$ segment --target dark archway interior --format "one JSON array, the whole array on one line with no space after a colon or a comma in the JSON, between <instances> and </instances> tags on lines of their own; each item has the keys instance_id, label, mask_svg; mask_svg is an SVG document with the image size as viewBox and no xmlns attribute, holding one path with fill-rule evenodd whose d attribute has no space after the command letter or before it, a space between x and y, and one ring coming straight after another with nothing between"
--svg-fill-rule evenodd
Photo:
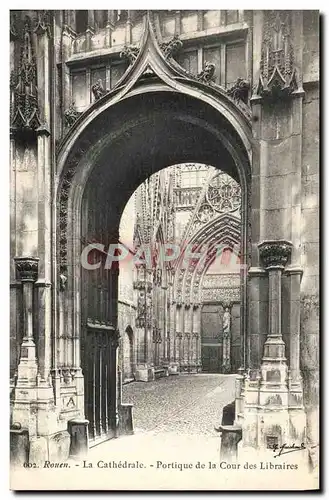
<instances>
[{"instance_id":1,"label":"dark archway interior","mask_svg":"<svg viewBox=\"0 0 329 500\"><path fill-rule=\"evenodd\" d=\"M158 92L154 94L144 94L127 99L108 111L108 115L93 122L93 134L96 129L101 137L109 136L108 142L104 141L104 146L95 158L93 170L88 180L84 197L90 198L89 190L93 190L93 196L98 200L108 201L111 207L112 227L118 227L122 212L127 201L136 188L155 172L174 164L189 162L197 162L211 165L226 172L239 182L241 179L235 163L220 138L219 133L227 139L247 165L247 155L241 140L228 121L211 107L191 97L167 92ZM109 138L112 133L115 138Z\"/></svg>"}]
</instances>

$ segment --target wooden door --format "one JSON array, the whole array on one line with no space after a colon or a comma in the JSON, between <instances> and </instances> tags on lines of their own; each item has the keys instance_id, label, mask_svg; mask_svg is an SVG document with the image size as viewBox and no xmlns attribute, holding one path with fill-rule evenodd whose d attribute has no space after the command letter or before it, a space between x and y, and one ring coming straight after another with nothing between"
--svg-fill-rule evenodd
<instances>
[{"instance_id":1,"label":"wooden door","mask_svg":"<svg viewBox=\"0 0 329 500\"><path fill-rule=\"evenodd\" d=\"M223 349L222 330L222 321L223 309L221 305L217 304L205 304L202 309L201 324L201 347L202 369L203 372L214 373L221 373Z\"/></svg>"}]
</instances>

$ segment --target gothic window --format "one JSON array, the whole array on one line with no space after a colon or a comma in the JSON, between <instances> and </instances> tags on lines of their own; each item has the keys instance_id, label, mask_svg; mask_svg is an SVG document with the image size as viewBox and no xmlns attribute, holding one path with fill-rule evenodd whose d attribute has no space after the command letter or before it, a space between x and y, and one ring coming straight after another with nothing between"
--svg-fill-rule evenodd
<instances>
[{"instance_id":1,"label":"gothic window","mask_svg":"<svg viewBox=\"0 0 329 500\"><path fill-rule=\"evenodd\" d=\"M226 16L226 23L227 25L237 23L238 21L238 10L227 10L226 12L225 10Z\"/></svg>"},{"instance_id":2,"label":"gothic window","mask_svg":"<svg viewBox=\"0 0 329 500\"><path fill-rule=\"evenodd\" d=\"M198 54L196 50L190 50L192 51L184 52L177 57L177 62L189 73L197 75L198 71Z\"/></svg>"},{"instance_id":3,"label":"gothic window","mask_svg":"<svg viewBox=\"0 0 329 500\"><path fill-rule=\"evenodd\" d=\"M226 45L226 86L230 87L239 77L244 78L246 77L246 71L245 48L245 44L242 42L239 43L229 44Z\"/></svg>"},{"instance_id":4,"label":"gothic window","mask_svg":"<svg viewBox=\"0 0 329 500\"><path fill-rule=\"evenodd\" d=\"M87 30L88 22L88 10L76 10L76 32L79 34L83 33Z\"/></svg>"},{"instance_id":5,"label":"gothic window","mask_svg":"<svg viewBox=\"0 0 329 500\"><path fill-rule=\"evenodd\" d=\"M72 100L74 103L77 111L84 111L85 107L90 103L87 102L86 83L86 71L80 71L72 73Z\"/></svg>"},{"instance_id":6,"label":"gothic window","mask_svg":"<svg viewBox=\"0 0 329 500\"><path fill-rule=\"evenodd\" d=\"M95 24L96 28L101 29L105 28L107 23L108 17L108 11L106 10L95 10Z\"/></svg>"}]
</instances>

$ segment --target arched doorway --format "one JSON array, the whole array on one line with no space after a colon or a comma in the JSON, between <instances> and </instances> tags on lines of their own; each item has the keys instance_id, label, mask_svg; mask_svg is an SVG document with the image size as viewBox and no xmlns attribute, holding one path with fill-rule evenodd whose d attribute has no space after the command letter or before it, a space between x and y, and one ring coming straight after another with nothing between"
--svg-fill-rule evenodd
<instances>
[{"instance_id":1,"label":"arched doorway","mask_svg":"<svg viewBox=\"0 0 329 500\"><path fill-rule=\"evenodd\" d=\"M249 230L248 224L250 173L250 124L247 116L224 93L201 83L182 81L187 75L170 69L170 64L159 54L152 36L147 36L139 58L113 91L95 103L75 124L60 148L58 179L58 207L59 231L57 236L58 268L54 270L57 278L57 306L60 337L65 339L65 365L74 368L77 377L84 378L84 413L90 424L90 435L95 442L115 435L120 412L117 395L117 349L119 340L118 323L118 262L112 262L110 268L105 266L110 246L118 243L120 218L126 203L133 192L148 176L170 165L192 161L211 165L227 173L239 182L242 194L241 211L241 264L247 263L250 250L248 246ZM246 274L241 275L241 300L242 366L246 359ZM83 252L87 259L87 265L80 266ZM170 71L176 72L174 81Z\"/></svg>"}]
</instances>

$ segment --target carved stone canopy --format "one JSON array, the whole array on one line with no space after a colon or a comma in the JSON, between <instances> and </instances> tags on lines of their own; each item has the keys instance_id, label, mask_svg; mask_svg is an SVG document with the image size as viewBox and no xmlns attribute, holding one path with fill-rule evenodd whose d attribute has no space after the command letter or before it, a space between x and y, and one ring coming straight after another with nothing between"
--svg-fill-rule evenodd
<instances>
[{"instance_id":1,"label":"carved stone canopy","mask_svg":"<svg viewBox=\"0 0 329 500\"><path fill-rule=\"evenodd\" d=\"M260 257L263 262L265 267L268 268L273 266L278 267L285 267L291 255L292 248L293 246L291 242L284 240L268 240L264 241L258 245Z\"/></svg>"},{"instance_id":2,"label":"carved stone canopy","mask_svg":"<svg viewBox=\"0 0 329 500\"><path fill-rule=\"evenodd\" d=\"M26 281L35 282L38 278L38 265L39 259L32 257L15 257L16 269L21 281Z\"/></svg>"},{"instance_id":3,"label":"carved stone canopy","mask_svg":"<svg viewBox=\"0 0 329 500\"><path fill-rule=\"evenodd\" d=\"M265 11L265 18L263 30L262 48L261 57L259 81L255 89L255 94L252 98L263 98L269 100L277 100L289 96L298 89L297 72L294 62L293 46L291 42L291 13L288 11L270 11Z\"/></svg>"},{"instance_id":4,"label":"carved stone canopy","mask_svg":"<svg viewBox=\"0 0 329 500\"><path fill-rule=\"evenodd\" d=\"M41 125L39 113L37 94L37 69L32 40L32 34L31 19L26 15L24 22L24 26L22 34L22 38L20 58L18 67L11 76L11 89L13 104L11 111L11 126L13 131L22 133L29 132L35 132Z\"/></svg>"}]
</instances>

